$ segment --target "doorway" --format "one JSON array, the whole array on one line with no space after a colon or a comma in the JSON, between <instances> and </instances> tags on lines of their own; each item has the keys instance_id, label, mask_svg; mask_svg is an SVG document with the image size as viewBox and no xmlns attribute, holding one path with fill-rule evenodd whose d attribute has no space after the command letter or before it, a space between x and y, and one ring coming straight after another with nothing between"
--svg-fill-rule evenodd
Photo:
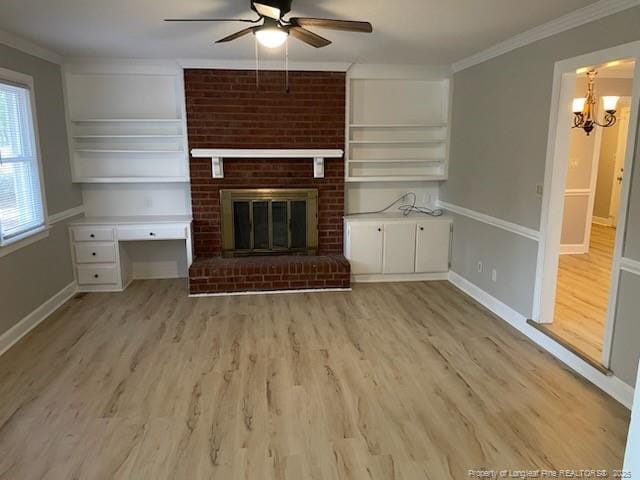
<instances>
[{"instance_id":1,"label":"doorway","mask_svg":"<svg viewBox=\"0 0 640 480\"><path fill-rule=\"evenodd\" d=\"M634 139L637 126L638 82L640 42L556 63L554 91L557 96L557 113L550 128L550 142L543 201L543 213L533 321L538 328L589 363L602 369L608 368L610 343L615 315L621 246L623 241L629 187L626 172L631 170ZM603 97L616 96L615 123L587 131L570 108L586 116L586 111L580 105L588 90L590 76L596 97L591 116L601 124L608 124Z\"/></svg>"}]
</instances>

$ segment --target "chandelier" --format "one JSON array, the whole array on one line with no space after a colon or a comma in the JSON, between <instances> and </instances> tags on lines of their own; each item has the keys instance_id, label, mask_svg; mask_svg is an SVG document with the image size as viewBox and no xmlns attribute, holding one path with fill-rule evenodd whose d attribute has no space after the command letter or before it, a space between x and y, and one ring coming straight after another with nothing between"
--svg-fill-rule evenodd
<instances>
[{"instance_id":1,"label":"chandelier","mask_svg":"<svg viewBox=\"0 0 640 480\"><path fill-rule=\"evenodd\" d=\"M574 123L573 128L582 128L588 137L597 125L604 128L614 126L617 120L616 115L616 107L619 97L617 96L604 96L602 97L605 114L602 123L596 119L597 112L595 111L598 100L595 94L595 80L597 75L597 71L592 69L587 72L587 95L583 98L574 98L573 103Z\"/></svg>"}]
</instances>

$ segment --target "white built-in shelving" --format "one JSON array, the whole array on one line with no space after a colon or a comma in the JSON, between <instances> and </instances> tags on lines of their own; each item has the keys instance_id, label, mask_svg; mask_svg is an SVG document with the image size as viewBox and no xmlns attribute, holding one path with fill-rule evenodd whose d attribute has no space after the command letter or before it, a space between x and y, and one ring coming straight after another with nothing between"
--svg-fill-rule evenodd
<instances>
[{"instance_id":1,"label":"white built-in shelving","mask_svg":"<svg viewBox=\"0 0 640 480\"><path fill-rule=\"evenodd\" d=\"M449 79L386 78L357 76L349 79L346 172L346 181L350 183L435 181L447 179L448 151Z\"/></svg>"},{"instance_id":2,"label":"white built-in shelving","mask_svg":"<svg viewBox=\"0 0 640 480\"><path fill-rule=\"evenodd\" d=\"M65 84L69 119L69 141L71 153L73 180L78 183L172 183L189 181L187 144L182 77L179 69L111 69L101 67L94 70L84 68L65 71Z\"/></svg>"}]
</instances>

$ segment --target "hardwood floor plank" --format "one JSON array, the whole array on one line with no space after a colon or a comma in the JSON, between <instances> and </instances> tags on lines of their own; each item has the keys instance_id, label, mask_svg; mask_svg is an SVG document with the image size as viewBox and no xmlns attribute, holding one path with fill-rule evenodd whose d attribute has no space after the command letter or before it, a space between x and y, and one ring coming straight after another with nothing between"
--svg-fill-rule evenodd
<instances>
[{"instance_id":1,"label":"hardwood floor plank","mask_svg":"<svg viewBox=\"0 0 640 480\"><path fill-rule=\"evenodd\" d=\"M103 479L119 478L190 479L465 479L469 469L620 468L629 418L627 410L570 371L447 282L356 285L353 291L241 297L189 298L182 280L138 281L123 293L85 294L71 300L0 359L0 478Z\"/></svg>"},{"instance_id":2,"label":"hardwood floor plank","mask_svg":"<svg viewBox=\"0 0 640 480\"><path fill-rule=\"evenodd\" d=\"M616 229L593 223L591 231L591 237L588 254L578 255L560 255L554 321L549 324L544 327L596 362L602 362L602 353L611 280L611 276Z\"/></svg>"}]
</instances>

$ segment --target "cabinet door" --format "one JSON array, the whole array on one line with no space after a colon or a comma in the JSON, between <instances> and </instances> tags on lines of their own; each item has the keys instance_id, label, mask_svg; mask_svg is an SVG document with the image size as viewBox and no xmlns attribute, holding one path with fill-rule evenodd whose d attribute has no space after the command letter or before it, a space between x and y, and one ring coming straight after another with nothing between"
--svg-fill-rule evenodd
<instances>
[{"instance_id":1,"label":"cabinet door","mask_svg":"<svg viewBox=\"0 0 640 480\"><path fill-rule=\"evenodd\" d=\"M448 271L450 232L450 222L435 221L429 222L418 222L416 229L416 258L415 271L419 273L438 272Z\"/></svg>"},{"instance_id":2,"label":"cabinet door","mask_svg":"<svg viewBox=\"0 0 640 480\"><path fill-rule=\"evenodd\" d=\"M349 259L351 266L351 270L353 274L378 274L382 272L383 232L383 228L381 224L366 223L355 223L348 226L349 242Z\"/></svg>"},{"instance_id":3,"label":"cabinet door","mask_svg":"<svg viewBox=\"0 0 640 480\"><path fill-rule=\"evenodd\" d=\"M394 274L413 273L415 269L416 223L389 223L384 225L384 262L383 266L385 274Z\"/></svg>"}]
</instances>

